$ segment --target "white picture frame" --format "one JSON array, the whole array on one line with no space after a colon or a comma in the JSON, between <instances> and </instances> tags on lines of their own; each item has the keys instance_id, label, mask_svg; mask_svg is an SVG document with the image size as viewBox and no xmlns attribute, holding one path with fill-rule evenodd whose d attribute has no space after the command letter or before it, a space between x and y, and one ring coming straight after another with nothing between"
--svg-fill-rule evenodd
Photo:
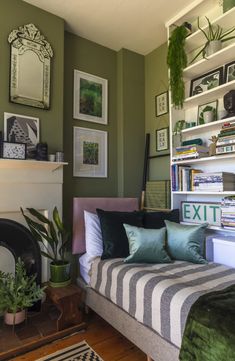
<instances>
[{"instance_id":1,"label":"white picture frame","mask_svg":"<svg viewBox=\"0 0 235 361\"><path fill-rule=\"evenodd\" d=\"M73 148L74 146L73 156L73 177L86 177L107 178L107 142L108 136L106 131L96 130L87 128L79 127L73 127L73 134L74 141Z\"/></svg>"},{"instance_id":2,"label":"white picture frame","mask_svg":"<svg viewBox=\"0 0 235 361\"><path fill-rule=\"evenodd\" d=\"M74 69L74 88L73 111L73 118L97 123L106 125L108 122L108 80L97 76L80 71Z\"/></svg>"},{"instance_id":3,"label":"white picture frame","mask_svg":"<svg viewBox=\"0 0 235 361\"><path fill-rule=\"evenodd\" d=\"M156 151L159 152L164 151L169 149L169 127L164 127L166 128L157 129L156 132Z\"/></svg>"},{"instance_id":4,"label":"white picture frame","mask_svg":"<svg viewBox=\"0 0 235 361\"><path fill-rule=\"evenodd\" d=\"M40 139L39 118L22 115L11 113L4 112L4 140L10 142L26 143L27 149L27 158L35 158L36 146L38 142L39 144Z\"/></svg>"}]
</instances>

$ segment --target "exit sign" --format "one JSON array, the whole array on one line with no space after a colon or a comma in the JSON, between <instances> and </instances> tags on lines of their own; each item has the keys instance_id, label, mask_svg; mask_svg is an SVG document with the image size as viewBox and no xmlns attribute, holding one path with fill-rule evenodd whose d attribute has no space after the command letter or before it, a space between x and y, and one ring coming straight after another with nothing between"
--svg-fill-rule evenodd
<instances>
[{"instance_id":1,"label":"exit sign","mask_svg":"<svg viewBox=\"0 0 235 361\"><path fill-rule=\"evenodd\" d=\"M198 202L182 202L181 204L182 216L182 221L187 222L200 224L201 223L208 223L209 225L220 226L221 226L221 205L220 203Z\"/></svg>"}]
</instances>

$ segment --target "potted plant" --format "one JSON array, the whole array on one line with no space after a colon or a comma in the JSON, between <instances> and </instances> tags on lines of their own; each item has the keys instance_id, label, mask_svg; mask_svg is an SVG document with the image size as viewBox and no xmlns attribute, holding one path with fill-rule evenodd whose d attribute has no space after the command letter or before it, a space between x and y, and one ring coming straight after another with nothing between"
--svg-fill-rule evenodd
<instances>
[{"instance_id":1,"label":"potted plant","mask_svg":"<svg viewBox=\"0 0 235 361\"><path fill-rule=\"evenodd\" d=\"M185 97L185 88L183 78L183 70L187 65L187 58L185 50L185 40L188 34L188 30L184 23L183 25L177 27L173 30L169 39L169 43L167 57L167 64L170 70L170 85L172 101L172 104L176 107L182 108Z\"/></svg>"},{"instance_id":2,"label":"potted plant","mask_svg":"<svg viewBox=\"0 0 235 361\"><path fill-rule=\"evenodd\" d=\"M5 323L9 325L13 325L18 324L24 321L26 316L26 309L32 306L34 303L42 298L44 294L43 290L45 289L36 284L36 274L31 276L27 276L25 266L23 261L19 258L15 266L15 275L12 273L5 273L0 270L0 311L4 313L4 319Z\"/></svg>"},{"instance_id":3,"label":"potted plant","mask_svg":"<svg viewBox=\"0 0 235 361\"><path fill-rule=\"evenodd\" d=\"M173 131L173 147L175 148L179 146L181 146L182 140L182 130L186 127L186 123L185 120L178 120L175 124Z\"/></svg>"},{"instance_id":4,"label":"potted plant","mask_svg":"<svg viewBox=\"0 0 235 361\"><path fill-rule=\"evenodd\" d=\"M233 27L225 31L223 29L219 24L213 25L211 23L208 17L206 17L206 18L208 25L208 31L206 31L202 28L201 27L199 21L199 16L197 20L198 27L202 32L206 39L206 43L204 45L194 57L191 62L191 63L195 61L199 56L201 53L203 57L204 58L213 54L222 48L222 43L231 40L235 38L235 36L230 36L231 33L235 31L235 27Z\"/></svg>"},{"instance_id":5,"label":"potted plant","mask_svg":"<svg viewBox=\"0 0 235 361\"><path fill-rule=\"evenodd\" d=\"M41 245L41 255L51 260L50 267L50 285L53 287L60 287L65 286L71 283L70 272L70 262L66 260L65 256L70 240L70 232L66 228L61 220L58 211L56 206L53 211L53 220L50 220L39 212L33 208L27 208L28 211L33 218L27 216L21 207L21 211L24 217L33 236Z\"/></svg>"}]
</instances>

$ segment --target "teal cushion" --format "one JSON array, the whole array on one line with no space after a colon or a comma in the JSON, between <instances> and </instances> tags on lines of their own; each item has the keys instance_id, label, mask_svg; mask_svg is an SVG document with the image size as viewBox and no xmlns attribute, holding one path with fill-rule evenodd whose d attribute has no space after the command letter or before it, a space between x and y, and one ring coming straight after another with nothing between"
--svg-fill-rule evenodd
<instances>
[{"instance_id":1,"label":"teal cushion","mask_svg":"<svg viewBox=\"0 0 235 361\"><path fill-rule=\"evenodd\" d=\"M208 224L196 225L185 225L172 222L165 220L166 227L167 231L167 250L169 254L172 259L177 260L190 261L188 262L203 264L208 262L202 257L202 245L205 239L205 230Z\"/></svg>"},{"instance_id":2,"label":"teal cushion","mask_svg":"<svg viewBox=\"0 0 235 361\"><path fill-rule=\"evenodd\" d=\"M156 229L146 229L139 227L132 226L127 224L124 224L129 244L129 249L130 255L123 262L130 263L167 263L172 262L166 251L165 246L166 228Z\"/></svg>"}]
</instances>

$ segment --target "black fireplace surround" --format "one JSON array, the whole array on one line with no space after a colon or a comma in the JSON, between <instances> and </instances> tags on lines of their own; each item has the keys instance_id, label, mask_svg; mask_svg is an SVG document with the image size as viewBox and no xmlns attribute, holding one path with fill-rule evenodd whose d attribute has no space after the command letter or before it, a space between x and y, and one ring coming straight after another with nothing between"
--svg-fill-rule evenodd
<instances>
[{"instance_id":1,"label":"black fireplace surround","mask_svg":"<svg viewBox=\"0 0 235 361\"><path fill-rule=\"evenodd\" d=\"M40 248L38 243L33 237L30 232L26 227L19 223L15 221L8 219L0 218L0 246L6 247L13 255L16 261L20 257L25 264L28 276L36 273L36 283L41 285L41 257Z\"/></svg>"}]
</instances>

